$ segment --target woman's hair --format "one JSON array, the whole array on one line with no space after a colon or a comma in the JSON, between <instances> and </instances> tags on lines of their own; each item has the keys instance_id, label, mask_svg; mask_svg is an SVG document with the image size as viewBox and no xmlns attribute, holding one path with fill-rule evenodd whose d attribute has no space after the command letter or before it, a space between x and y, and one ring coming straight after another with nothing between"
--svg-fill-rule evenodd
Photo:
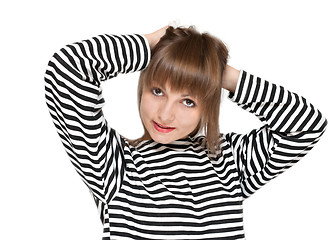
<instances>
[{"instance_id":1,"label":"woman's hair","mask_svg":"<svg viewBox=\"0 0 331 240\"><path fill-rule=\"evenodd\" d=\"M178 28L168 27L165 34L151 51L151 60L147 68L141 72L138 87L138 105L140 109L141 98L144 88L152 86L156 81L158 85L164 86L168 83L174 91L188 91L189 94L197 98L202 106L202 117L196 129L189 136L193 136L202 131L206 133L205 143L211 153L214 153L220 149L219 134L219 112L222 88L222 73L226 66L228 57L228 52L227 48L223 42L207 33L199 33L194 27L184 28L180 27ZM146 128L142 139L148 135Z\"/></svg>"}]
</instances>

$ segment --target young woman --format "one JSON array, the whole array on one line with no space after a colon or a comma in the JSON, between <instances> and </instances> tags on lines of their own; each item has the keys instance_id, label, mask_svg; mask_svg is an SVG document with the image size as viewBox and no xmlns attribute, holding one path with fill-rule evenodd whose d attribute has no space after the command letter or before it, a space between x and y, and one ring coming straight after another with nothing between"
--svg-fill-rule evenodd
<instances>
[{"instance_id":1,"label":"young woman","mask_svg":"<svg viewBox=\"0 0 331 240\"><path fill-rule=\"evenodd\" d=\"M75 168L94 196L104 228L104 239L244 239L242 202L263 185L290 167L311 150L326 129L327 121L316 108L304 98L279 86L243 71L239 71L227 65L228 52L223 42L208 34L202 34L191 28L178 28L168 27L146 35L103 35L67 46L55 53L48 66L45 77L47 105L63 144ZM104 103L101 87L102 81L115 77L118 73L126 73L141 70L138 91L139 112L145 132L141 138L132 141L125 138L107 124L102 111ZM221 88L229 90L229 98L240 107L255 115L263 123L261 127L244 134L220 134L218 124Z\"/></svg>"}]
</instances>

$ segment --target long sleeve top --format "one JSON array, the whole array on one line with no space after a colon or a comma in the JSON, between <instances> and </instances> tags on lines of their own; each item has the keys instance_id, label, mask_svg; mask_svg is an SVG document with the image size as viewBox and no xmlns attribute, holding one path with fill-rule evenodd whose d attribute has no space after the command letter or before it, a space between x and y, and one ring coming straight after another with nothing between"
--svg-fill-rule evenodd
<instances>
[{"instance_id":1,"label":"long sleeve top","mask_svg":"<svg viewBox=\"0 0 331 240\"><path fill-rule=\"evenodd\" d=\"M239 239L245 239L244 232L242 202L269 181L283 172L308 153L319 140L326 128L327 122L323 115L310 103L304 98L282 87L255 76L245 71L241 71L235 93L229 93L229 99L245 110L255 115L262 123L260 128L252 130L245 134L232 133L220 134L222 151L211 156L203 143L204 136L189 137L164 145L148 139L133 147L114 129L107 122L101 110L105 103L102 94L101 83L119 74L142 70L147 67L150 59L150 51L148 43L143 35L133 35L102 35L66 46L55 53L49 62L45 76L45 93L47 105L55 126L70 160L78 173L91 192L98 208L103 226L103 239Z\"/></svg>"}]
</instances>

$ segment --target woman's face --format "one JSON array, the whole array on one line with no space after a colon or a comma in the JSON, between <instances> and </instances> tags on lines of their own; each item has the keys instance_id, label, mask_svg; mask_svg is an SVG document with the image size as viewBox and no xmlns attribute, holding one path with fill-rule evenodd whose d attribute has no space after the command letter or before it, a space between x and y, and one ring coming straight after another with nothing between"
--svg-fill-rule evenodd
<instances>
[{"instance_id":1,"label":"woman's face","mask_svg":"<svg viewBox=\"0 0 331 240\"><path fill-rule=\"evenodd\" d=\"M159 86L146 87L143 91L140 106L140 115L143 123L150 137L155 141L164 144L166 144L176 140L184 138L194 131L200 121L202 112L201 105L198 100L192 96L190 96L188 92L183 92L171 91L170 85L167 85L163 88Z\"/></svg>"}]
</instances>

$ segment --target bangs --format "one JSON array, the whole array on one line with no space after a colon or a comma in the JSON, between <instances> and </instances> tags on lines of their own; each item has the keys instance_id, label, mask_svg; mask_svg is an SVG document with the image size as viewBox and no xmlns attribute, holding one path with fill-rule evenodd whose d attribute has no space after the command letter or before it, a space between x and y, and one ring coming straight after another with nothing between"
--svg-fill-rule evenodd
<instances>
[{"instance_id":1,"label":"bangs","mask_svg":"<svg viewBox=\"0 0 331 240\"><path fill-rule=\"evenodd\" d=\"M189 38L183 39L156 50L152 51L152 59L148 67L144 72L143 83L144 87L158 86L165 87L166 84L174 91L182 92L184 91L201 100L205 100L213 96L215 92L221 90L221 66L217 64L217 49L215 49L215 45L208 42L208 40L200 36L191 35Z\"/></svg>"}]
</instances>

